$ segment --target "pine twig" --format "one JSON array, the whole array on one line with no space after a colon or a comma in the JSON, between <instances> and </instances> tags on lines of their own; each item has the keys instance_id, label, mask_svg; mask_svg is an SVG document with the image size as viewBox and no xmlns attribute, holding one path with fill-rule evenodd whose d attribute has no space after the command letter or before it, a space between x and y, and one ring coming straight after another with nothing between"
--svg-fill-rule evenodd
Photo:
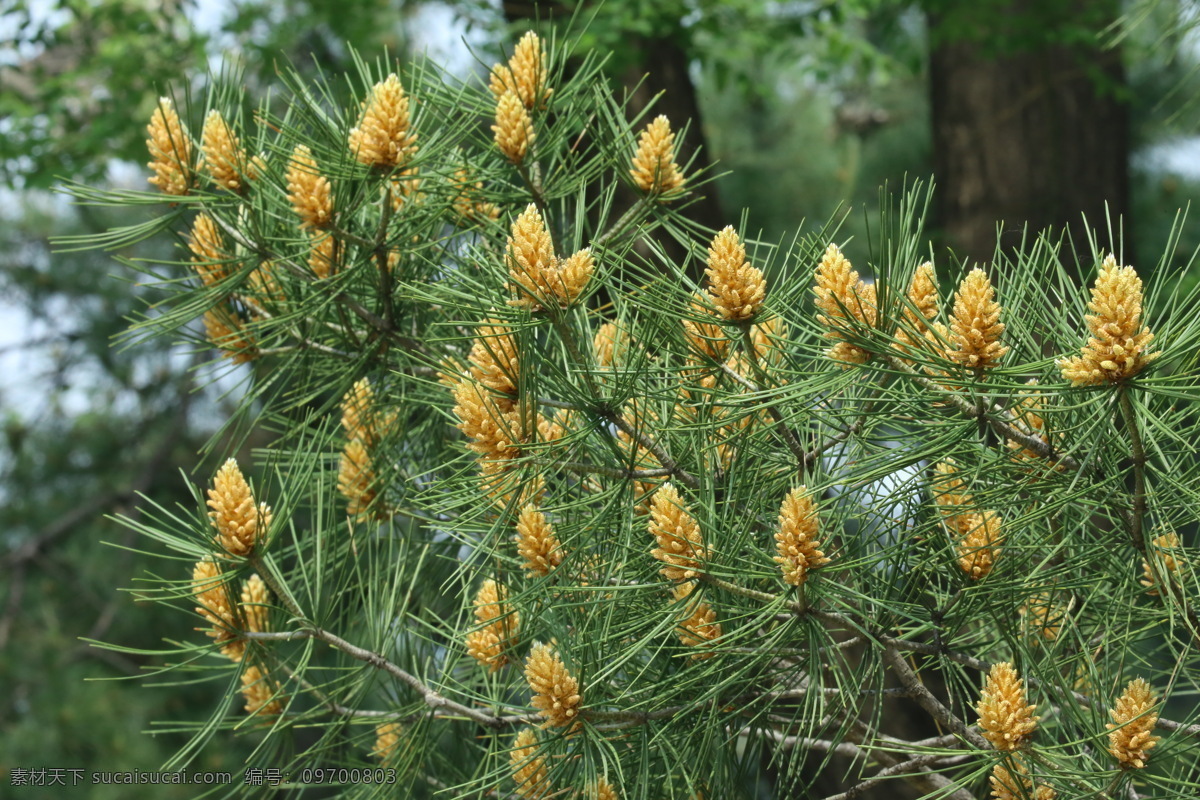
<instances>
[{"instance_id":1,"label":"pine twig","mask_svg":"<svg viewBox=\"0 0 1200 800\"><path fill-rule=\"evenodd\" d=\"M438 717L465 718L492 729L503 729L516 725L529 724L540 719L537 715L494 715L463 705L440 694L415 676L391 662L382 655L356 645L320 627L307 624L299 630L274 633L244 633L245 638L264 641L291 641L303 639L319 640L394 677L418 693L424 702Z\"/></svg>"}]
</instances>

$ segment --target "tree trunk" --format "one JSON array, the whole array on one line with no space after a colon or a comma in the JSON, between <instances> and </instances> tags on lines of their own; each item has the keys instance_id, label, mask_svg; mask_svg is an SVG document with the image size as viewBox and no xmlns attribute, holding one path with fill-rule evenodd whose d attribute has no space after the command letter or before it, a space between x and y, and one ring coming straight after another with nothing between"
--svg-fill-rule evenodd
<instances>
[{"instance_id":1,"label":"tree trunk","mask_svg":"<svg viewBox=\"0 0 1200 800\"><path fill-rule=\"evenodd\" d=\"M936 42L947 18L931 17L934 40L930 69L934 160L941 228L957 254L972 261L990 262L995 250L998 224L1001 248L1010 249L1019 244L1026 225L1032 234L1049 227L1069 233L1072 243L1064 246L1063 256L1070 264L1073 253L1087 266L1091 261L1083 219L1092 227L1105 228L1106 215L1114 220L1128 212L1128 155L1127 110L1119 94L1126 81L1120 52L1101 49L1096 43L1062 44L1088 38L1062 35L1069 25L1080 31L1079 21L1062 12L1090 2L1090 12L1110 3L1086 0L1052 3L1057 19L1046 19L1034 42L1014 35L1015 27L1046 14L1035 0L1012 0L980 12L954 12L954 30L965 30L963 14L976 14L976 30L987 31L983 36ZM1019 46L997 47L1003 36Z\"/></svg>"}]
</instances>

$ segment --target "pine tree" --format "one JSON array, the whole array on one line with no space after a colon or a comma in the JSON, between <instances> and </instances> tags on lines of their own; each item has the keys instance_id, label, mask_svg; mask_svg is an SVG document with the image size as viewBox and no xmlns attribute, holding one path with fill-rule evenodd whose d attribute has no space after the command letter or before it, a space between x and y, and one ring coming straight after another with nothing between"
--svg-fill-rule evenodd
<instances>
[{"instance_id":1,"label":"pine tree","mask_svg":"<svg viewBox=\"0 0 1200 800\"><path fill-rule=\"evenodd\" d=\"M929 195L917 186L884 210L869 281L850 263L859 248L823 228L778 245L753 240L745 222L712 232L687 218L709 176L692 172L671 131L687 121L633 119L601 84L593 57L561 84L561 54L530 33L484 83L456 83L433 67L358 63L359 106L338 109L322 86L291 78L289 111L238 115L232 92L216 92L198 143L165 99L150 124L151 170L160 193L76 191L82 201L163 205L157 225L179 231L180 259L147 266L172 298L137 323L145 330L185 336L254 375L236 425L259 424L277 433L249 464L226 463L189 515L164 508L131 522L165 557L157 588L139 594L186 611L164 668L214 678L212 719L195 723L195 742L247 733L246 769L281 769L294 783L335 782L353 796L556 797L738 798L769 779L777 796L800 796L815 774L838 769L848 797L906 783L926 797L1183 796L1196 792L1197 580L1180 533L1195 530L1197 498L1197 299L1166 279L1150 287L1093 243L1100 271L1089 301L1044 237L1013 257L963 270L955 294L941 294L921 227ZM634 186L642 199L618 219L608 212L617 186ZM913 707L934 734L904 739L895 723ZM706 275L667 259L662 241L683 242ZM111 232L106 247L143 236L145 227Z\"/></svg>"}]
</instances>

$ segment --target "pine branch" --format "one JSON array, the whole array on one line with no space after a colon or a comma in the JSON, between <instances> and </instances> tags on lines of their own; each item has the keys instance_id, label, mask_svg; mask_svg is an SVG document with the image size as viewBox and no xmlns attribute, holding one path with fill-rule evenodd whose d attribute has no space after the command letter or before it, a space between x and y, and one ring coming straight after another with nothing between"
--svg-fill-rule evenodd
<instances>
[{"instance_id":1,"label":"pine branch","mask_svg":"<svg viewBox=\"0 0 1200 800\"><path fill-rule=\"evenodd\" d=\"M315 626L310 625L299 630L284 632L244 633L245 638L264 641L291 641L303 639L313 639L322 641L344 653L392 676L419 694L423 702L432 710L433 716L441 718L466 719L492 729L501 729L517 725L531 724L541 718L537 715L494 715L465 706L440 694L415 676L389 661L381 655L353 644L335 634Z\"/></svg>"},{"instance_id":2,"label":"pine branch","mask_svg":"<svg viewBox=\"0 0 1200 800\"><path fill-rule=\"evenodd\" d=\"M1051 444L1028 431L1018 420L1012 419L1009 413L997 406L974 404L957 394L944 388L935 381L919 374L897 357L889 354L887 358L889 364L908 379L941 396L956 407L961 415L967 418L981 420L995 431L1002 439L1013 442L1053 463L1058 463L1074 471L1081 471L1085 468L1070 455L1058 452ZM1006 416L1012 421L1004 421Z\"/></svg>"}]
</instances>

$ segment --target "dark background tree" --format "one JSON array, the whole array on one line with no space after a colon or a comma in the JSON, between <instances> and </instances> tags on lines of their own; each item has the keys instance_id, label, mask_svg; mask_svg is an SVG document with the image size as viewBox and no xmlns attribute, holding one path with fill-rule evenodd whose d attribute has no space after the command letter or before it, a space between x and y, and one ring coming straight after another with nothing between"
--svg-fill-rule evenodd
<instances>
[{"instance_id":1,"label":"dark background tree","mask_svg":"<svg viewBox=\"0 0 1200 800\"><path fill-rule=\"evenodd\" d=\"M1106 46L1105 31L1117 20L1121 5L1113 0L992 0L970 4L930 2L930 84L934 169L938 185L939 221L948 244L969 262L987 262L995 251L997 223L1001 223L1000 246L1012 249L1025 235L1026 228L1034 232L1049 228L1067 231L1082 262L1092 260L1083 224L1098 226L1129 213L1129 94L1121 48Z\"/></svg>"}]
</instances>

